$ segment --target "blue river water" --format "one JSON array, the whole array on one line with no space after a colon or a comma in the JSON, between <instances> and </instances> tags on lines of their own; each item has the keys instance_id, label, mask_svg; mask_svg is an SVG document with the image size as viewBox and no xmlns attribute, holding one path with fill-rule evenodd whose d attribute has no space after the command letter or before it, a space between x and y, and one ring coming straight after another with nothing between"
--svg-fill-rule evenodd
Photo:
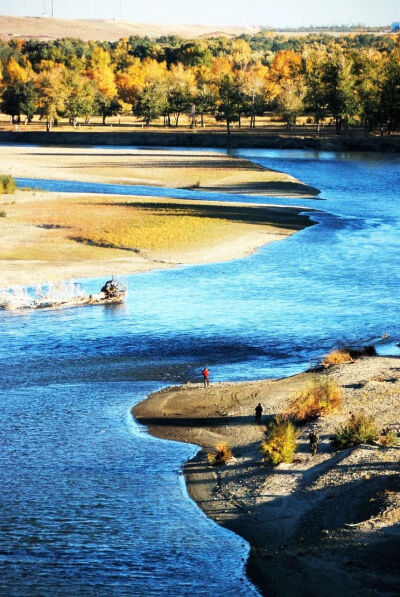
<instances>
[{"instance_id":1,"label":"blue river water","mask_svg":"<svg viewBox=\"0 0 400 597\"><path fill-rule=\"evenodd\" d=\"M396 344L400 339L398 299L400 292L400 157L392 155L244 149L231 152L274 169L285 171L320 189L325 200L274 198L273 203L314 207L316 225L263 248L250 258L224 263L150 272L129 277L130 294L126 305L16 314L0 313L1 418L0 489L0 595L14 596L107 595L257 595L256 589L245 579L244 564L249 548L242 539L210 522L188 498L180 472L183 462L196 453L196 447L153 439L130 417L130 408L152 391L168 383L198 379L201 366L208 364L213 381L252 379L297 373L326 351L342 343L360 344L378 341L384 333L390 336L381 353L397 354ZM203 192L125 186L125 193L204 198ZM85 183L19 180L20 184L62 190L89 191ZM233 195L207 194L207 199L234 200ZM84 286L95 291L103 280L87 280ZM267 202L263 197L247 197L248 202ZM105 184L93 192L110 192Z\"/></svg>"}]
</instances>

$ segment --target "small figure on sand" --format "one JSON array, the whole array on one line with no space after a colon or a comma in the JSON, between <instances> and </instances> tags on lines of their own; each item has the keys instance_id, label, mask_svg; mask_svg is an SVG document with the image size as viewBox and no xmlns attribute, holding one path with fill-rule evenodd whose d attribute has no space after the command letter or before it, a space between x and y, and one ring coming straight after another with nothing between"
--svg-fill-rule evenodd
<instances>
[{"instance_id":1,"label":"small figure on sand","mask_svg":"<svg viewBox=\"0 0 400 597\"><path fill-rule=\"evenodd\" d=\"M209 385L209 371L207 367L208 366L205 366L202 371L203 379L204 383L204 387L210 386Z\"/></svg>"},{"instance_id":2,"label":"small figure on sand","mask_svg":"<svg viewBox=\"0 0 400 597\"><path fill-rule=\"evenodd\" d=\"M261 422L261 418L263 410L261 403L257 403L259 404L255 407L255 422L256 424L260 424Z\"/></svg>"},{"instance_id":3,"label":"small figure on sand","mask_svg":"<svg viewBox=\"0 0 400 597\"><path fill-rule=\"evenodd\" d=\"M315 456L317 452L319 439L316 429L312 429L308 437L309 439L311 452L312 456Z\"/></svg>"}]
</instances>

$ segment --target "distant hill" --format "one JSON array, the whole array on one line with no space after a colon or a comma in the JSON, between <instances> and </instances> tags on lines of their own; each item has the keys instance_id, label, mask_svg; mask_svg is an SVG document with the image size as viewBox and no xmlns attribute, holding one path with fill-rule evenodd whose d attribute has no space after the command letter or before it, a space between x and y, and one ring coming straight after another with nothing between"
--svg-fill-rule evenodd
<instances>
[{"instance_id":1,"label":"distant hill","mask_svg":"<svg viewBox=\"0 0 400 597\"><path fill-rule=\"evenodd\" d=\"M255 34L261 27L239 27L229 26L223 27L214 25L163 25L132 23L114 20L61 19L46 17L26 17L0 16L0 39L6 40L22 38L27 39L33 38L41 40L53 40L58 38L67 37L79 38L85 41L91 40L114 41L124 37L135 35L154 37L159 37L163 35L175 35L189 39L213 36L235 36L245 33Z\"/></svg>"}]
</instances>

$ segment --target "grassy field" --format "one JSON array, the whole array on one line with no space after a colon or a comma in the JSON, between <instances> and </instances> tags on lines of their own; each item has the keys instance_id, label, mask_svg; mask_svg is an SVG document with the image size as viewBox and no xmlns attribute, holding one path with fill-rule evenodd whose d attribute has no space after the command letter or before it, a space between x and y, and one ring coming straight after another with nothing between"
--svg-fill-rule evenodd
<instances>
[{"instance_id":1,"label":"grassy field","mask_svg":"<svg viewBox=\"0 0 400 597\"><path fill-rule=\"evenodd\" d=\"M137 203L119 198L101 197L67 197L52 199L35 198L34 193L26 193L33 196L27 200L3 203L0 207L7 211L7 217L2 219L3 238L7 242L0 242L0 259L13 260L43 260L56 262L75 261L116 255L120 250L146 252L193 250L222 242L252 231L256 225L276 230L262 216L248 222L248 215L228 208L221 212L210 207L188 206L184 204ZM282 226L282 234L287 229Z\"/></svg>"}]
</instances>

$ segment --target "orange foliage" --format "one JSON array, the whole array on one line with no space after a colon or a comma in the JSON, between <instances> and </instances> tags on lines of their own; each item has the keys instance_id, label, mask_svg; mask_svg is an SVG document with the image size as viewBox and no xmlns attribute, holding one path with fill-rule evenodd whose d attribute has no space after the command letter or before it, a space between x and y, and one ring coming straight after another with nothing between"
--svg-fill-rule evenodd
<instances>
[{"instance_id":1,"label":"orange foliage","mask_svg":"<svg viewBox=\"0 0 400 597\"><path fill-rule=\"evenodd\" d=\"M12 55L6 65L5 72L5 76L6 82L10 83L21 82L26 82L28 79L28 74L26 70L21 66L18 63Z\"/></svg>"},{"instance_id":2,"label":"orange foliage","mask_svg":"<svg viewBox=\"0 0 400 597\"><path fill-rule=\"evenodd\" d=\"M284 50L277 52L271 65L271 79L275 82L280 83L290 78L299 71L301 64L301 56L298 54L291 50Z\"/></svg>"},{"instance_id":3,"label":"orange foliage","mask_svg":"<svg viewBox=\"0 0 400 597\"><path fill-rule=\"evenodd\" d=\"M111 99L116 96L117 90L114 73L111 66L111 59L108 51L96 46L93 51L90 63L90 67L87 71L87 75L94 81L101 94Z\"/></svg>"}]
</instances>

